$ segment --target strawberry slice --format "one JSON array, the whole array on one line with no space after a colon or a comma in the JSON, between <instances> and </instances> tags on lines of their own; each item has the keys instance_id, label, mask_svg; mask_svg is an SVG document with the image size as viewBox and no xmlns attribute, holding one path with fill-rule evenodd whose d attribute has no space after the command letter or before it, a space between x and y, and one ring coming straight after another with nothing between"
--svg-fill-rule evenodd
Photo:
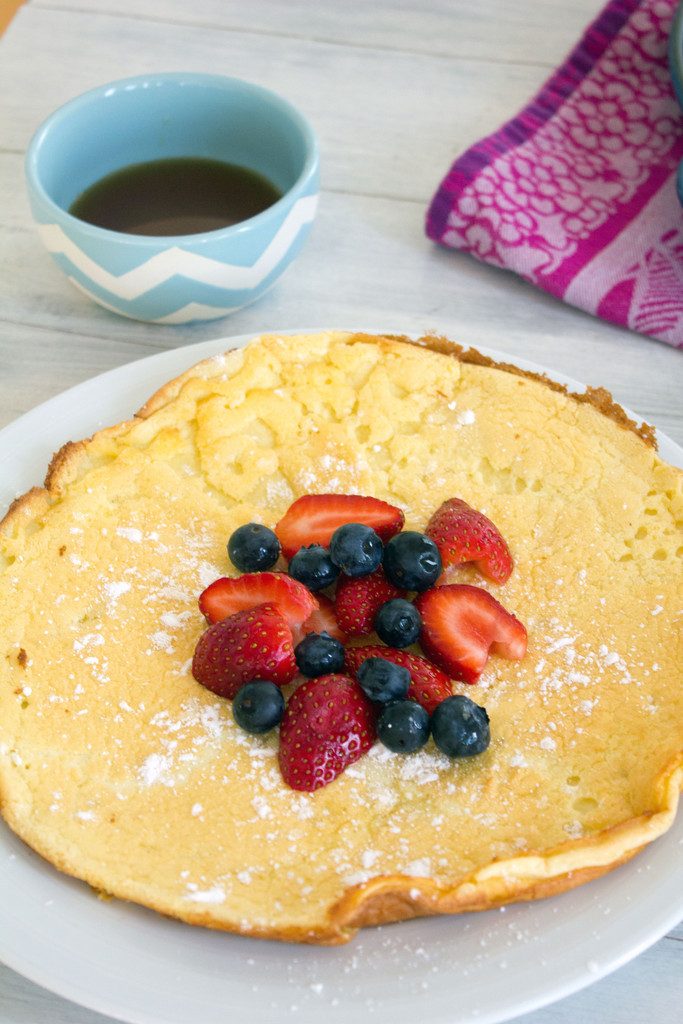
<instances>
[{"instance_id":1,"label":"strawberry slice","mask_svg":"<svg viewBox=\"0 0 683 1024\"><path fill-rule=\"evenodd\" d=\"M473 562L482 574L497 583L504 583L511 575L514 563L506 542L495 525L482 513L472 508L464 501L458 498L451 498L443 503L430 519L425 532L438 545L444 567Z\"/></svg>"},{"instance_id":2,"label":"strawberry slice","mask_svg":"<svg viewBox=\"0 0 683 1024\"><path fill-rule=\"evenodd\" d=\"M306 681L297 688L290 699L280 726L279 763L284 780L293 789L311 792L330 783L347 767L356 761L371 748L375 740L375 709L356 681L346 675L333 674Z\"/></svg>"},{"instance_id":3,"label":"strawberry slice","mask_svg":"<svg viewBox=\"0 0 683 1024\"><path fill-rule=\"evenodd\" d=\"M200 637L195 650L192 665L192 674L197 681L220 696L232 699L243 684L254 679L269 680L279 686L287 685L297 673L291 631L285 619L274 605L265 604L233 614L210 626Z\"/></svg>"},{"instance_id":4,"label":"strawberry slice","mask_svg":"<svg viewBox=\"0 0 683 1024\"><path fill-rule=\"evenodd\" d=\"M391 599L404 596L405 592L395 586L386 579L382 567L366 576L352 578L342 575L338 578L334 606L337 621L342 630L349 636L362 636L371 633L374 628L374 621L378 611L385 602Z\"/></svg>"},{"instance_id":5,"label":"strawberry slice","mask_svg":"<svg viewBox=\"0 0 683 1024\"><path fill-rule=\"evenodd\" d=\"M343 643L347 639L346 635L340 627L336 618L333 601L325 595L319 592L315 594L319 607L315 609L302 625L293 630L295 645L306 635L312 632L319 633L326 632L331 636Z\"/></svg>"},{"instance_id":6,"label":"strawberry slice","mask_svg":"<svg viewBox=\"0 0 683 1024\"><path fill-rule=\"evenodd\" d=\"M284 573L272 572L247 573L235 578L221 577L205 589L199 598L199 607L209 623L214 623L238 612L251 609L263 604L274 604L293 629L302 624L318 607L318 601L305 586Z\"/></svg>"},{"instance_id":7,"label":"strawberry slice","mask_svg":"<svg viewBox=\"0 0 683 1024\"><path fill-rule=\"evenodd\" d=\"M361 523L374 529L384 543L401 530L404 520L402 511L382 500L368 496L336 494L310 494L298 498L290 507L284 516L275 526L275 532L280 542L284 557L289 560L304 545L319 544L327 548L333 533L338 527L347 523Z\"/></svg>"},{"instance_id":8,"label":"strawberry slice","mask_svg":"<svg viewBox=\"0 0 683 1024\"><path fill-rule=\"evenodd\" d=\"M431 714L439 703L453 695L451 679L441 670L421 656L406 651L380 645L369 645L347 648L345 654L347 669L355 675L365 660L371 657L380 657L408 669L411 676L411 681L406 699L411 699L420 704Z\"/></svg>"},{"instance_id":9,"label":"strawberry slice","mask_svg":"<svg viewBox=\"0 0 683 1024\"><path fill-rule=\"evenodd\" d=\"M434 588L417 596L415 603L424 621L419 641L426 655L451 676L469 683L475 683L486 665L490 652L497 653L509 660L519 660L525 656L527 645L527 633L525 627L490 594L477 586L454 584Z\"/></svg>"}]
</instances>

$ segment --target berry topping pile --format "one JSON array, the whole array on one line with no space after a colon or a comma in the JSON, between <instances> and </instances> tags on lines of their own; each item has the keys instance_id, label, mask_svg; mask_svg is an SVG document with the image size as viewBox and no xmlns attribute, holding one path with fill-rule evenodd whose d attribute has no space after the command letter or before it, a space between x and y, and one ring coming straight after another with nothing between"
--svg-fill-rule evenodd
<instances>
[{"instance_id":1,"label":"berry topping pile","mask_svg":"<svg viewBox=\"0 0 683 1024\"><path fill-rule=\"evenodd\" d=\"M313 678L332 673L338 673L343 671L345 666L344 644L324 631L319 633L313 632L307 634L295 648L295 657L300 673L309 678Z\"/></svg>"},{"instance_id":2,"label":"berry topping pile","mask_svg":"<svg viewBox=\"0 0 683 1024\"><path fill-rule=\"evenodd\" d=\"M408 669L382 657L376 656L368 658L362 662L356 674L356 678L365 694L376 703L387 704L397 700L402 700L406 698L410 687L411 677Z\"/></svg>"},{"instance_id":3,"label":"berry topping pile","mask_svg":"<svg viewBox=\"0 0 683 1024\"><path fill-rule=\"evenodd\" d=\"M387 544L384 552L383 563L384 570L389 580L397 586L407 590L423 592L435 584L442 571L442 559L436 543L426 535L415 531L405 531L392 538Z\"/></svg>"},{"instance_id":4,"label":"berry topping pile","mask_svg":"<svg viewBox=\"0 0 683 1024\"><path fill-rule=\"evenodd\" d=\"M260 604L248 610L239 611L210 626L199 639L193 657L192 672L195 679L214 693L232 699L243 685L256 679L268 680L281 687L291 682L297 671L291 630L286 620L274 604Z\"/></svg>"},{"instance_id":5,"label":"berry topping pile","mask_svg":"<svg viewBox=\"0 0 683 1024\"><path fill-rule=\"evenodd\" d=\"M413 602L398 597L386 601L379 609L374 620L374 628L380 639L389 646L403 648L415 643L419 637L422 624L422 620L418 610Z\"/></svg>"},{"instance_id":6,"label":"berry topping pile","mask_svg":"<svg viewBox=\"0 0 683 1024\"><path fill-rule=\"evenodd\" d=\"M264 572L260 573L248 573L236 578L221 577L205 589L199 598L199 609L210 623L219 622L240 611L247 611L261 604L272 603L292 628L302 625L317 608L316 598L302 584L283 573Z\"/></svg>"},{"instance_id":7,"label":"berry topping pile","mask_svg":"<svg viewBox=\"0 0 683 1024\"><path fill-rule=\"evenodd\" d=\"M311 791L326 785L369 750L375 742L375 708L350 676L333 674L305 681L295 690L288 703L281 723L279 761L283 778L293 789Z\"/></svg>"},{"instance_id":8,"label":"berry topping pile","mask_svg":"<svg viewBox=\"0 0 683 1024\"><path fill-rule=\"evenodd\" d=\"M423 747L427 743L430 732L430 716L422 706L410 700L399 700L386 705L381 711L377 725L378 738L388 749L398 753L412 753Z\"/></svg>"},{"instance_id":9,"label":"berry topping pile","mask_svg":"<svg viewBox=\"0 0 683 1024\"><path fill-rule=\"evenodd\" d=\"M491 740L487 710L463 695L453 695L453 681L476 684L491 654L518 661L526 652L527 634L523 625L484 588L451 582L456 566L469 563L494 583L505 583L514 569L509 548L493 522L458 498L449 499L434 513L424 533L403 529L402 510L372 496L315 494L298 498L272 530L255 522L241 526L229 537L228 555L241 576L219 578L200 594L199 607L209 624L197 643L191 669L196 680L218 695L233 700L233 719L247 732L263 735L279 725L279 764L284 781L295 790L312 791L326 785L369 750L377 739L393 752L411 754L430 740L450 758L470 757L485 752ZM286 571L275 569L281 557L288 563ZM371 638L360 645L355 638Z\"/></svg>"},{"instance_id":10,"label":"berry topping pile","mask_svg":"<svg viewBox=\"0 0 683 1024\"><path fill-rule=\"evenodd\" d=\"M355 675L367 658L381 657L407 669L410 675L410 685L407 698L421 704L430 714L440 702L453 694L452 679L424 657L404 650L399 650L379 645L349 647L346 651L346 666Z\"/></svg>"},{"instance_id":11,"label":"berry topping pile","mask_svg":"<svg viewBox=\"0 0 683 1024\"><path fill-rule=\"evenodd\" d=\"M384 543L402 529L404 516L400 509L374 497L336 494L330 495L304 495L295 501L284 516L275 526L275 533L282 548L282 554L288 561L304 545L315 544L329 548L333 535L338 527L350 524L359 524L371 528Z\"/></svg>"},{"instance_id":12,"label":"berry topping pile","mask_svg":"<svg viewBox=\"0 0 683 1024\"><path fill-rule=\"evenodd\" d=\"M289 574L313 592L317 592L335 583L341 570L333 561L328 550L317 543L309 546L300 548L291 558L288 569Z\"/></svg>"},{"instance_id":13,"label":"berry topping pile","mask_svg":"<svg viewBox=\"0 0 683 1024\"><path fill-rule=\"evenodd\" d=\"M432 516L427 526L426 533L438 546L444 568L470 562L486 577L499 584L505 583L513 571L513 562L508 546L495 525L480 512L473 509L461 499L451 498L444 502Z\"/></svg>"},{"instance_id":14,"label":"berry topping pile","mask_svg":"<svg viewBox=\"0 0 683 1024\"><path fill-rule=\"evenodd\" d=\"M337 585L334 603L334 609L337 621L342 630L349 636L357 637L371 634L375 628L375 619L386 604L404 593L387 580L382 569L378 568L370 574L359 577L341 576Z\"/></svg>"},{"instance_id":15,"label":"berry topping pile","mask_svg":"<svg viewBox=\"0 0 683 1024\"><path fill-rule=\"evenodd\" d=\"M285 699L281 688L271 681L263 680L254 680L241 687L233 701L233 713L235 721L245 730L253 734L262 734L269 731L281 722L285 709Z\"/></svg>"},{"instance_id":16,"label":"berry topping pile","mask_svg":"<svg viewBox=\"0 0 683 1024\"><path fill-rule=\"evenodd\" d=\"M481 588L463 584L453 584L435 588L418 596L416 606L424 621L420 635L420 643L425 654L437 665L451 676L469 683L475 683L483 670L491 650L510 660L520 660L526 652L527 635L525 627L490 594Z\"/></svg>"},{"instance_id":17,"label":"berry topping pile","mask_svg":"<svg viewBox=\"0 0 683 1024\"><path fill-rule=\"evenodd\" d=\"M277 561L280 554L280 543L273 531L258 523L249 523L238 528L231 536L228 545L228 553L232 562L241 572L250 573L264 571L273 567Z\"/></svg>"}]
</instances>

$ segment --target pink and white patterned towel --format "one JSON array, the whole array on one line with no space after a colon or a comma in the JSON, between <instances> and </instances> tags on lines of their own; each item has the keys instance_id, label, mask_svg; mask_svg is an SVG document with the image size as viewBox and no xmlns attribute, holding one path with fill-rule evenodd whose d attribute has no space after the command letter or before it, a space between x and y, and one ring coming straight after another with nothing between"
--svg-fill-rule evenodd
<instances>
[{"instance_id":1,"label":"pink and white patterned towel","mask_svg":"<svg viewBox=\"0 0 683 1024\"><path fill-rule=\"evenodd\" d=\"M610 0L568 58L521 113L456 160L434 196L427 215L427 236L446 246L466 251L483 261L511 269L544 290L600 317L683 349L683 213L675 191L676 167L683 157L683 115L675 100L666 58L668 34L677 0Z\"/></svg>"}]
</instances>

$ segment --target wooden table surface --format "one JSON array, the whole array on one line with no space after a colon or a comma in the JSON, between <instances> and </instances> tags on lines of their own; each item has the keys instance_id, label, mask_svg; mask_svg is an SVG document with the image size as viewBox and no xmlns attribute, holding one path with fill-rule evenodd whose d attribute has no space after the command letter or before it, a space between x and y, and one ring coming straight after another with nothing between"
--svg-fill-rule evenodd
<instances>
[{"instance_id":1,"label":"wooden table surface","mask_svg":"<svg viewBox=\"0 0 683 1024\"><path fill-rule=\"evenodd\" d=\"M604 384L621 400L683 444L683 355L668 347L605 324L547 297L507 273L481 266L469 257L437 249L423 237L425 206L454 155L523 106L601 6L599 0L426 0L412 4L403 0L248 0L34 0L19 9L0 46L0 426L54 394L97 373L154 352L218 336L274 329L332 326L404 331L435 329L463 341L530 358L591 384ZM54 107L84 90L111 79L157 70L208 71L240 76L280 91L303 110L319 135L322 153L322 195L319 215L303 254L263 301L222 321L191 327L141 325L106 312L74 290L44 252L31 221L23 183L22 158L33 129ZM638 1024L679 1020L683 998L683 927L679 927L629 965L577 995L523 1018L525 1024ZM0 966L0 1023L5 1024L104 1024L105 1018L60 999Z\"/></svg>"}]
</instances>

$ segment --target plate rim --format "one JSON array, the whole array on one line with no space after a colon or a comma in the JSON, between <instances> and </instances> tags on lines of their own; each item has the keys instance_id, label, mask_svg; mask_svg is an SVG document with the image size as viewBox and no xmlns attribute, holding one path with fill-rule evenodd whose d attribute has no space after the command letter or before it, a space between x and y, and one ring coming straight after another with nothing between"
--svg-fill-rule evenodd
<instances>
[{"instance_id":1,"label":"plate rim","mask_svg":"<svg viewBox=\"0 0 683 1024\"><path fill-rule=\"evenodd\" d=\"M168 382L198 363L221 352L240 347L263 334L276 335L309 334L335 330L346 331L350 328L322 328L318 327L263 331L221 336L160 351L127 362L86 379L40 403L0 429L0 488L3 484L3 470L10 457L3 457L3 451L12 452L14 442L26 436L26 429L36 416L57 414L60 425L66 416L62 406L76 405L82 395L112 384L121 386L130 373L145 377L148 370L182 362L184 369L175 369L164 380ZM573 977L555 988L548 982L535 993L521 999L514 995L514 1008L511 1012L495 1010L478 1015L479 1024L499 1024L544 1007L578 992L622 967L658 941L683 919L683 893L679 905L672 905L653 930L649 928L639 941L600 965L599 970L577 968ZM45 978L45 973L13 954L10 941L3 943L0 933L0 961L21 976L44 989L90 1010L133 1024L163 1024L162 1017L110 1005L108 1001L84 990L73 979ZM486 346L475 346L478 352L498 362L506 362L533 373L539 373L567 387L570 393L583 393L587 386L569 375L516 355ZM663 459L683 468L683 446L655 426L659 452ZM622 405L625 413L639 424L646 421L636 412ZM383 333L401 333L414 340L421 336L419 332L387 331ZM25 846L0 818L0 828ZM93 433L111 424L99 422L93 428ZM632 861L616 870L626 871L634 865ZM378 335L383 332L373 329L363 333ZM655 842L666 841L670 830ZM147 397L164 384L163 380ZM32 856L35 852L26 846L28 853ZM138 409L131 409L129 415L133 416ZM47 454L44 464L48 463L51 454Z\"/></svg>"}]
</instances>

